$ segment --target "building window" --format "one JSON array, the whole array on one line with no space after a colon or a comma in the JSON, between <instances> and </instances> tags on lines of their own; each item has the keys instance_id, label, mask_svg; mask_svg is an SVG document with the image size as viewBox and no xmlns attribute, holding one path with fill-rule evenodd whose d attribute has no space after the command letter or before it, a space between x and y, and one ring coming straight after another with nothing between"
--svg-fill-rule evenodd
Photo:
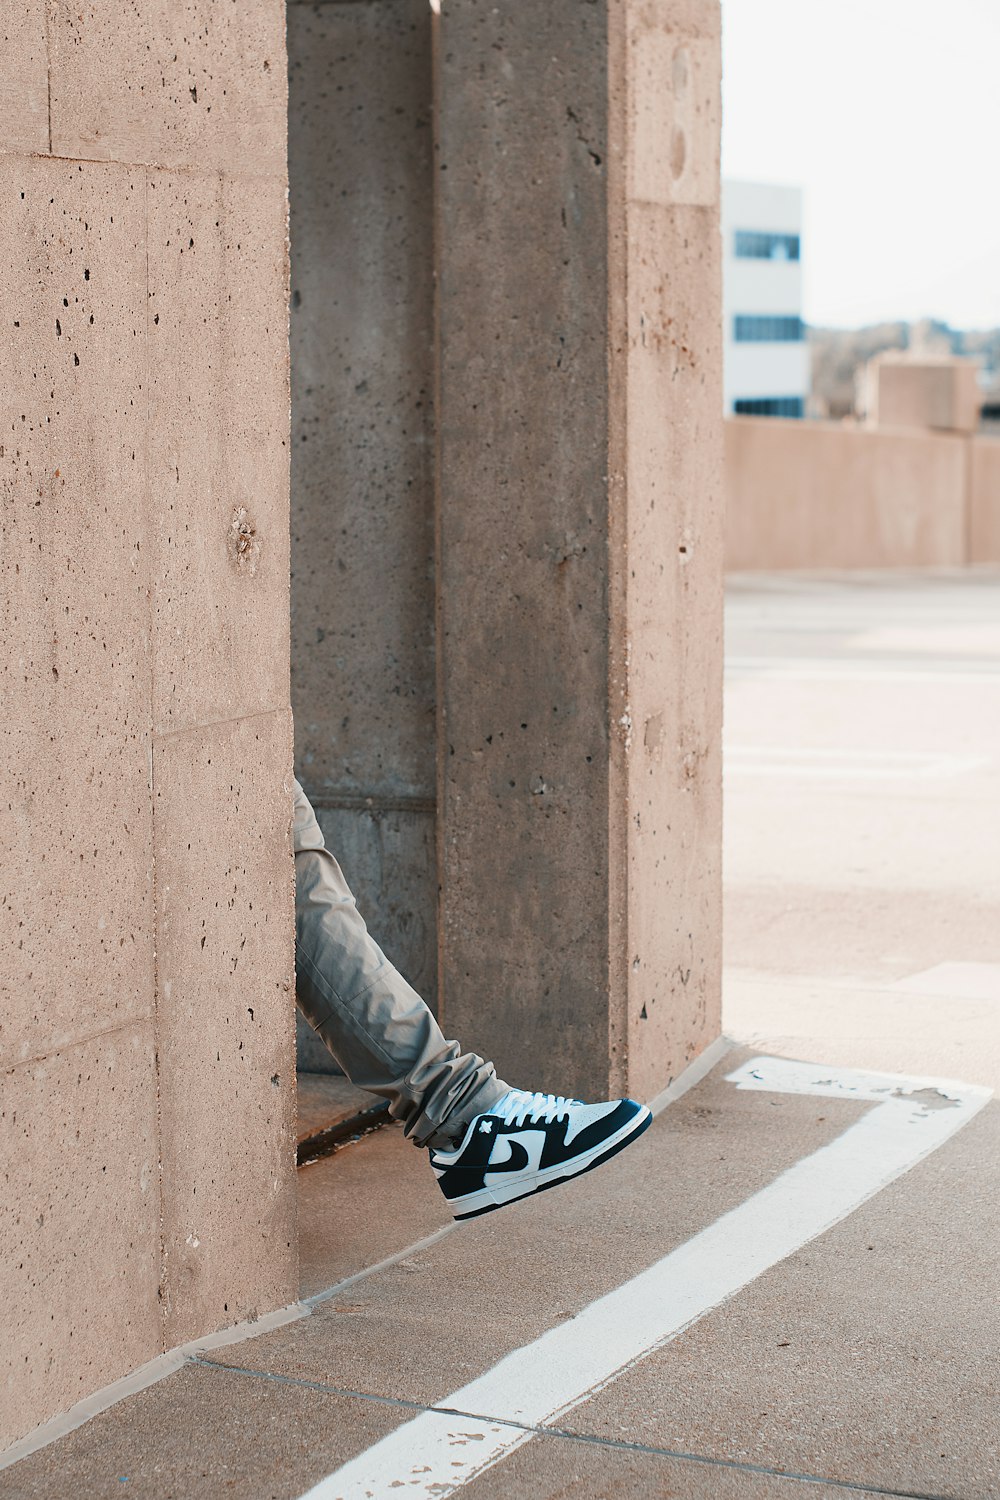
<instances>
[{"instance_id":1,"label":"building window","mask_svg":"<svg viewBox=\"0 0 1000 1500\"><path fill-rule=\"evenodd\" d=\"M797 316L775 315L736 315L734 321L734 341L739 342L801 342L804 338L804 327L802 319Z\"/></svg>"},{"instance_id":2,"label":"building window","mask_svg":"<svg viewBox=\"0 0 1000 1500\"><path fill-rule=\"evenodd\" d=\"M735 230L735 257L767 260L800 261L800 236L796 234L778 233L743 230Z\"/></svg>"},{"instance_id":3,"label":"building window","mask_svg":"<svg viewBox=\"0 0 1000 1500\"><path fill-rule=\"evenodd\" d=\"M734 402L734 414L754 416L771 416L801 419L804 415L804 399L800 397L737 398Z\"/></svg>"}]
</instances>

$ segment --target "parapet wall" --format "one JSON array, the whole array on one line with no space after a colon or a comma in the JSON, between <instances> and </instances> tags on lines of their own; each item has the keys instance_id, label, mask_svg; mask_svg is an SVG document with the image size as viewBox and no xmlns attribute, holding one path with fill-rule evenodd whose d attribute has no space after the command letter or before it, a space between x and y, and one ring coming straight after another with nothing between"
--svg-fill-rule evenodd
<instances>
[{"instance_id":1,"label":"parapet wall","mask_svg":"<svg viewBox=\"0 0 1000 1500\"><path fill-rule=\"evenodd\" d=\"M76 6L57 0L22 0L5 15L0 127L0 312L6 342L0 452L3 709L0 736L0 1157L0 1446L173 1345L287 1303L296 1295L293 1143L291 745L288 679L288 414L284 8L280 0L243 0L240 6Z\"/></svg>"},{"instance_id":2,"label":"parapet wall","mask_svg":"<svg viewBox=\"0 0 1000 1500\"><path fill-rule=\"evenodd\" d=\"M928 430L854 427L833 423L735 418L726 421L725 453L726 519L726 562L727 570L915 567L1000 562L1000 441L986 437Z\"/></svg>"}]
</instances>

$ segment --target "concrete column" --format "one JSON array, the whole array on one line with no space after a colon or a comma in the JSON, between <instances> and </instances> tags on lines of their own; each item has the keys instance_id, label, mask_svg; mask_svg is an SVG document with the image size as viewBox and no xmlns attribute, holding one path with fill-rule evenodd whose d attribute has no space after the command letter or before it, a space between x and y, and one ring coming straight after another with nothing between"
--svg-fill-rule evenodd
<instances>
[{"instance_id":1,"label":"concrete column","mask_svg":"<svg viewBox=\"0 0 1000 1500\"><path fill-rule=\"evenodd\" d=\"M436 1003L436 937L432 390L433 374L431 11L426 0L348 0L344 3L288 4L289 148L292 272L292 682L298 773L377 938L413 984ZM300 1066L329 1068L329 1054L300 1026Z\"/></svg>"},{"instance_id":2,"label":"concrete column","mask_svg":"<svg viewBox=\"0 0 1000 1500\"><path fill-rule=\"evenodd\" d=\"M491 1055L512 1083L592 1096L622 1089L650 1097L717 1035L720 1026L721 372L718 202L719 16L717 0L557 0L531 7L493 0L443 0L438 43L437 242L439 333L439 505L438 520L440 944L445 1027Z\"/></svg>"},{"instance_id":3,"label":"concrete column","mask_svg":"<svg viewBox=\"0 0 1000 1500\"><path fill-rule=\"evenodd\" d=\"M968 444L968 491L967 554L965 561L972 564L1000 564L1000 440L986 436L972 437Z\"/></svg>"},{"instance_id":4,"label":"concrete column","mask_svg":"<svg viewBox=\"0 0 1000 1500\"><path fill-rule=\"evenodd\" d=\"M0 666L0 845L4 852L0 897L0 1447L168 1347L291 1301L296 1293L293 1126L291 744L288 678L288 420L284 10L280 0L180 7L139 0L125 7L22 0L8 28L0 125L0 317L7 349L0 426L0 600L5 648Z\"/></svg>"}]
</instances>

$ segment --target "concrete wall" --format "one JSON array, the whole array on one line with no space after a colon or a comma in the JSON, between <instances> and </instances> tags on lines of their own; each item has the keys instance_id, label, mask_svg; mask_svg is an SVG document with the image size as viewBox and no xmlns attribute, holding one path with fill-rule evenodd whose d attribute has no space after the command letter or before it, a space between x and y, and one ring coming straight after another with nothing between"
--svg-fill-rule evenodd
<instances>
[{"instance_id":1,"label":"concrete wall","mask_svg":"<svg viewBox=\"0 0 1000 1500\"><path fill-rule=\"evenodd\" d=\"M476 1043L514 1084L593 1096L618 1087L653 1094L718 1032L721 539L721 378L718 204L719 14L714 0L504 6L468 0L442 7L438 82L439 535L439 824L443 1009L446 1028Z\"/></svg>"},{"instance_id":2,"label":"concrete wall","mask_svg":"<svg viewBox=\"0 0 1000 1500\"><path fill-rule=\"evenodd\" d=\"M973 563L1000 563L1000 438L976 438L971 444L969 452L970 463L968 537L968 562Z\"/></svg>"},{"instance_id":3,"label":"concrete wall","mask_svg":"<svg viewBox=\"0 0 1000 1500\"><path fill-rule=\"evenodd\" d=\"M431 9L425 0L349 0L319 5L291 3L287 9L290 74L289 133L292 269L292 681L298 773L380 943L433 1006L436 1002L434 547ZM300 1066L331 1067L329 1055L300 1022Z\"/></svg>"},{"instance_id":4,"label":"concrete wall","mask_svg":"<svg viewBox=\"0 0 1000 1500\"><path fill-rule=\"evenodd\" d=\"M726 565L729 569L829 568L962 565L967 559L967 482L969 441L963 435L915 430L877 430L836 424L733 417L725 423ZM989 511L985 499L981 506L984 517Z\"/></svg>"},{"instance_id":5,"label":"concrete wall","mask_svg":"<svg viewBox=\"0 0 1000 1500\"><path fill-rule=\"evenodd\" d=\"M298 771L382 945L433 1004L442 978L444 1025L520 1081L596 1094L617 1086L653 1093L718 1031L718 789L720 508L718 158L718 12L713 0L498 11L473 0L443 5L432 99L432 13L424 0L289 4L293 423L293 693ZM300 1034L300 1066L324 1066L324 1054ZM440 405L434 411L435 277Z\"/></svg>"},{"instance_id":6,"label":"concrete wall","mask_svg":"<svg viewBox=\"0 0 1000 1500\"><path fill-rule=\"evenodd\" d=\"M291 734L287 669L287 493L288 423L284 8L277 0L186 6L79 7L60 0L22 0L0 20L5 52L0 115L0 313L6 344L0 441L0 569L3 617L0 833L0 1157L0 1446L167 1347L290 1301L295 1296L290 805Z\"/></svg>"}]
</instances>

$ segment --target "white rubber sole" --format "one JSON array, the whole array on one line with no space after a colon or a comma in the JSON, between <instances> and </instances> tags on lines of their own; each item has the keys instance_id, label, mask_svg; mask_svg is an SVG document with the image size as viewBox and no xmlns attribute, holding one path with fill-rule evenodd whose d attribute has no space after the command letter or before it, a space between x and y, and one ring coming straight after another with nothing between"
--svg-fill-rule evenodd
<instances>
[{"instance_id":1,"label":"white rubber sole","mask_svg":"<svg viewBox=\"0 0 1000 1500\"><path fill-rule=\"evenodd\" d=\"M591 1151L569 1162L559 1163L534 1173L510 1174L509 1179L467 1195L449 1200L449 1205L456 1221L479 1216L570 1180L598 1166L615 1155L647 1129L654 1119L649 1109L644 1107L622 1128Z\"/></svg>"}]
</instances>

